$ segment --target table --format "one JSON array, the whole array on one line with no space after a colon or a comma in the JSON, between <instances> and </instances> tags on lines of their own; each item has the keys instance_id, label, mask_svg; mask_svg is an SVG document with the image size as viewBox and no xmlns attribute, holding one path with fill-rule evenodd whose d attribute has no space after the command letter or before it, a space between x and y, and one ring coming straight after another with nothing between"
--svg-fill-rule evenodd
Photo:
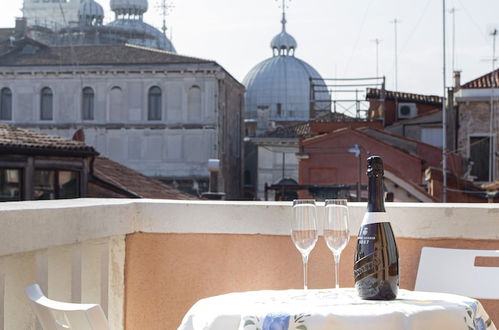
<instances>
[{"instance_id":1,"label":"table","mask_svg":"<svg viewBox=\"0 0 499 330\"><path fill-rule=\"evenodd\" d=\"M397 299L392 301L374 301L360 300L354 288L343 288L345 289L309 290L257 291L234 293L202 299L192 306L181 323L179 330L325 330L333 329L358 330L380 329L385 330L417 329L428 330L496 330L496 327L483 308L479 301L458 295L400 290Z\"/></svg>"}]
</instances>

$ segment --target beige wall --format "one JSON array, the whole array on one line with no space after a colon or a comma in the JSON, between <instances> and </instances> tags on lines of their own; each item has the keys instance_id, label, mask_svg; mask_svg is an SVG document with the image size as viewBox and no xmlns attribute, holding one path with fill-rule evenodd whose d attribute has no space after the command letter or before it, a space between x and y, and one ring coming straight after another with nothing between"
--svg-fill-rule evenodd
<instances>
[{"instance_id":1,"label":"beige wall","mask_svg":"<svg viewBox=\"0 0 499 330\"><path fill-rule=\"evenodd\" d=\"M126 243L125 294L126 329L176 329L187 310L198 300L205 297L237 291L300 288L302 284L302 274L301 257L288 236L203 234L153 234L138 233L127 236ZM401 288L413 289L422 246L483 249L499 249L499 240L442 239L423 239L399 238L397 242L400 254ZM334 282L333 271L333 258L324 241L321 237L310 256L309 267L309 287L313 289L318 288L331 288ZM340 270L340 286L354 286L352 273L355 236L350 243L342 255ZM499 302L482 302L494 321L499 324Z\"/></svg>"}]
</instances>

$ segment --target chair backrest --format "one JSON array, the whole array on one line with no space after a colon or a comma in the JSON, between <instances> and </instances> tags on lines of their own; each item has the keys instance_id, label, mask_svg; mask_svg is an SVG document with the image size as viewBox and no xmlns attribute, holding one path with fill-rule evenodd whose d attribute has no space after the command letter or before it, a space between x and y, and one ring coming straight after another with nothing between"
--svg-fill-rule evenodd
<instances>
[{"instance_id":1,"label":"chair backrest","mask_svg":"<svg viewBox=\"0 0 499 330\"><path fill-rule=\"evenodd\" d=\"M63 329L80 330L109 330L108 323L103 311L99 304L79 304L56 301L46 298L38 284L34 284L25 288L25 293L32 303L34 311L44 330L59 330Z\"/></svg>"},{"instance_id":2,"label":"chair backrest","mask_svg":"<svg viewBox=\"0 0 499 330\"><path fill-rule=\"evenodd\" d=\"M499 299L499 267L475 266L475 261L476 257L492 257L499 258L499 251L489 250L475 250L453 249L424 247L421 252L421 256L415 286L415 290L421 291L442 292L463 295L475 298L486 299Z\"/></svg>"}]
</instances>

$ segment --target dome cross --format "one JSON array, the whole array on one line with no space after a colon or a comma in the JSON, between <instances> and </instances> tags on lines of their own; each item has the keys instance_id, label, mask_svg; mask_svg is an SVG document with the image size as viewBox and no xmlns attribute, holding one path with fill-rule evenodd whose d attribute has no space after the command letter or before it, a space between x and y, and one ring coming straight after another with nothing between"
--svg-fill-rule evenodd
<instances>
[{"instance_id":1,"label":"dome cross","mask_svg":"<svg viewBox=\"0 0 499 330\"><path fill-rule=\"evenodd\" d=\"M287 24L286 15L286 9L288 8L287 3L287 1L292 1L290 0L282 0L282 6L281 4L282 12L282 21L281 19L282 26L282 30L283 32L286 31L286 22ZM279 0L275 0L277 1Z\"/></svg>"},{"instance_id":2,"label":"dome cross","mask_svg":"<svg viewBox=\"0 0 499 330\"><path fill-rule=\"evenodd\" d=\"M272 39L271 43L271 47L275 56L278 55L283 56L290 55L294 55L294 52L297 47L296 41L291 35L286 32L286 25L287 21L286 18L286 14L287 2L290 2L292 0L282 0L282 18L281 22L282 26L282 31L276 36Z\"/></svg>"}]
</instances>

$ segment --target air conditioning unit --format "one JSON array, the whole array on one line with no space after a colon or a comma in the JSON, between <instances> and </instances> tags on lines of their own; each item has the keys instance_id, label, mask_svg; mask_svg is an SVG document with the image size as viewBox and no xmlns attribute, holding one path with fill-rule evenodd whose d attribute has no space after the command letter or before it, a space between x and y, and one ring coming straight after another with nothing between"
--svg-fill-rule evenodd
<instances>
[{"instance_id":1,"label":"air conditioning unit","mask_svg":"<svg viewBox=\"0 0 499 330\"><path fill-rule=\"evenodd\" d=\"M399 103L398 106L398 113L397 111L398 116L396 116L400 119L411 118L417 116L418 112L417 107L415 103Z\"/></svg>"}]
</instances>

